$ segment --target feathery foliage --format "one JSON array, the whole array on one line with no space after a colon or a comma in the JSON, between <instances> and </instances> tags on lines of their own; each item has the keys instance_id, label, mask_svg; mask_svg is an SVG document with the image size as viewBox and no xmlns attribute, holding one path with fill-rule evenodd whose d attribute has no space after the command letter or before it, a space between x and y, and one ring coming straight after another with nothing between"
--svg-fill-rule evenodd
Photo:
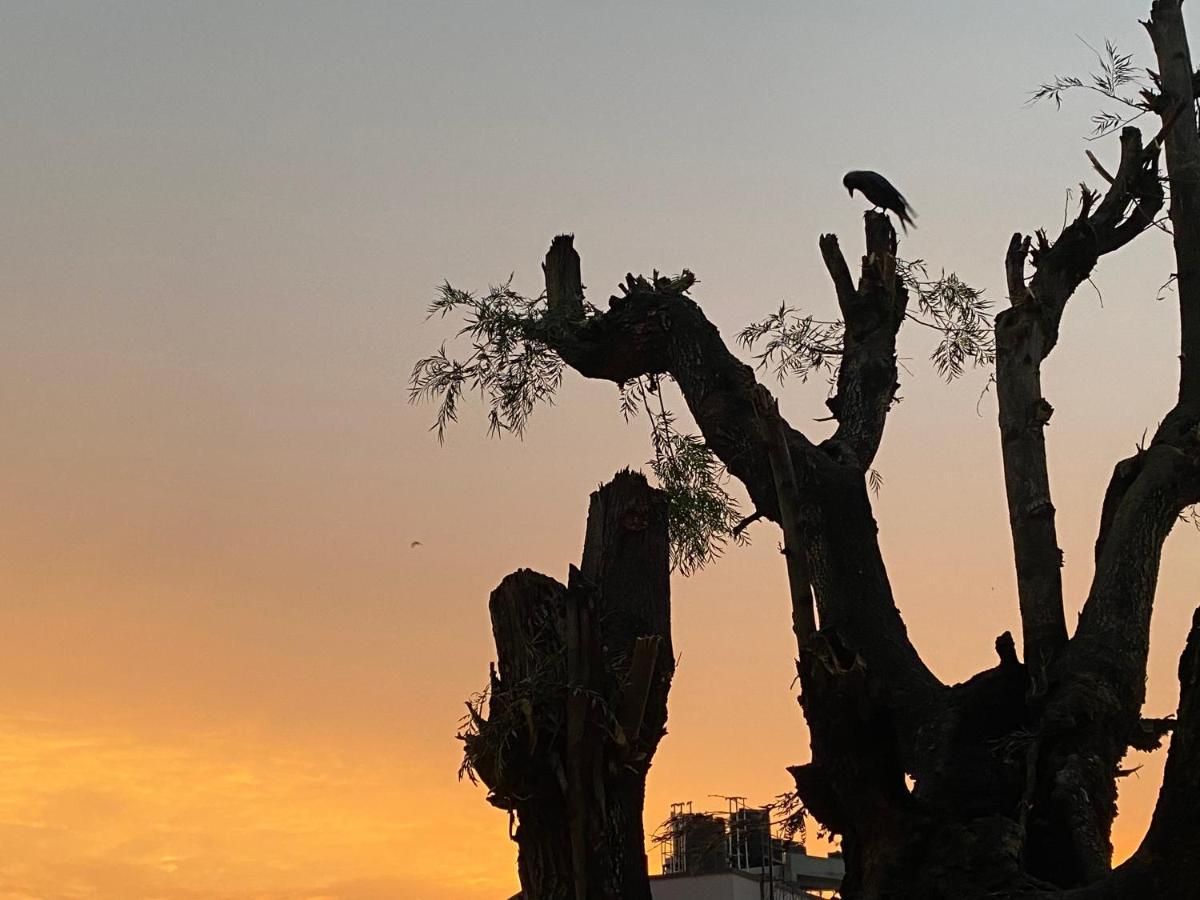
<instances>
[{"instance_id":1,"label":"feathery foliage","mask_svg":"<svg viewBox=\"0 0 1200 900\"><path fill-rule=\"evenodd\" d=\"M429 317L462 316L463 324L456 336L467 340L468 350L462 359L450 355L444 343L435 353L416 362L409 383L409 402L433 402L438 405L433 427L442 442L449 426L456 421L465 395L478 391L488 409L489 433L495 436L507 432L522 436L533 412L540 403L552 403L562 378L564 364L556 352L536 338L536 327L546 311L545 296L529 299L512 290L511 279L481 295L442 284L428 311ZM699 435L679 432L659 393L663 377L645 376L620 386L621 411L626 420L645 415L650 425L654 458L648 463L662 489L669 495L672 568L689 575L720 556L731 539L742 544L747 538L732 533L740 517L738 504L726 489L729 474ZM675 279L654 279L672 287L685 279L689 286L695 278L687 273ZM585 304L588 316L596 311Z\"/></svg>"},{"instance_id":2,"label":"feathery foliage","mask_svg":"<svg viewBox=\"0 0 1200 900\"><path fill-rule=\"evenodd\" d=\"M810 315L804 315L784 302L774 313L743 328L737 335L737 342L751 352L762 341L762 349L754 355L756 369L773 373L781 384L790 377L797 377L804 383L810 376L824 372L830 375L836 374L842 352L845 327L841 320L821 321Z\"/></svg>"},{"instance_id":3,"label":"feathery foliage","mask_svg":"<svg viewBox=\"0 0 1200 900\"><path fill-rule=\"evenodd\" d=\"M1179 520L1200 531L1200 506L1193 505L1184 509L1179 515Z\"/></svg>"},{"instance_id":4,"label":"feathery foliage","mask_svg":"<svg viewBox=\"0 0 1200 900\"><path fill-rule=\"evenodd\" d=\"M650 465L661 487L668 494L672 568L686 575L693 573L721 556L740 518L736 500L724 489L730 479L724 467L699 435L680 432L676 429L673 414L664 411L652 417L652 440L655 456ZM739 544L748 540L740 533L733 540Z\"/></svg>"},{"instance_id":5,"label":"feathery foliage","mask_svg":"<svg viewBox=\"0 0 1200 900\"><path fill-rule=\"evenodd\" d=\"M778 822L781 835L786 841L798 838L801 844L807 843L807 826L809 814L797 791L793 790L776 795L772 809L781 817ZM822 827L818 830L822 837L828 836L829 832Z\"/></svg>"},{"instance_id":6,"label":"feathery foliage","mask_svg":"<svg viewBox=\"0 0 1200 900\"><path fill-rule=\"evenodd\" d=\"M882 489L884 480L880 472L874 468L870 468L867 473L868 485L870 490L875 496L879 495Z\"/></svg>"},{"instance_id":7,"label":"feathery foliage","mask_svg":"<svg viewBox=\"0 0 1200 900\"><path fill-rule=\"evenodd\" d=\"M931 277L923 260L896 260L896 271L916 299L916 310L905 313L908 319L938 332L940 339L930 357L940 377L949 382L963 375L968 365L976 367L992 364L995 358L994 332L989 300L953 272ZM738 342L748 350L753 351L756 369L772 373L781 383L790 377L798 377L802 382L817 373L827 374L831 381L836 377L843 351L845 328L841 320L820 320L784 303L772 314L743 328L737 335Z\"/></svg>"},{"instance_id":8,"label":"feathery foliage","mask_svg":"<svg viewBox=\"0 0 1200 900\"><path fill-rule=\"evenodd\" d=\"M544 297L527 299L511 289L511 278L482 296L444 284L428 310L429 317L462 314L465 323L456 336L469 338L470 351L463 361L449 357L444 343L437 352L418 361L412 370L409 391L411 401L434 401L439 405L434 427L441 442L450 423L457 421L459 405L467 391L478 391L488 406L489 434L498 435L507 431L521 436L535 407L542 402L553 402L553 395L561 383L563 364L558 355L540 341L530 337L529 327L544 311Z\"/></svg>"},{"instance_id":9,"label":"feathery foliage","mask_svg":"<svg viewBox=\"0 0 1200 900\"><path fill-rule=\"evenodd\" d=\"M748 540L742 533L733 531L740 520L739 505L726 489L730 475L699 435L681 432L676 428L676 416L667 409L662 397L662 383L668 376L645 376L620 386L621 411L627 421L644 413L650 424L654 458L648 462L661 488L667 493L669 501L669 526L672 568L686 575L694 573L721 556L730 539L739 544ZM651 404L651 396L656 397L656 405Z\"/></svg>"},{"instance_id":10,"label":"feathery foliage","mask_svg":"<svg viewBox=\"0 0 1200 900\"><path fill-rule=\"evenodd\" d=\"M940 333L940 339L930 357L939 376L948 382L963 375L968 364L978 367L994 364L995 358L995 340L990 301L984 298L983 292L962 281L956 273L941 272L937 278L931 278L922 259L911 261L897 260L897 273L916 298L917 312L908 311L906 318Z\"/></svg>"},{"instance_id":11,"label":"feathery foliage","mask_svg":"<svg viewBox=\"0 0 1200 900\"><path fill-rule=\"evenodd\" d=\"M1084 90L1099 94L1108 101L1118 104L1125 109L1119 113L1103 108L1094 113L1091 120L1093 125L1092 139L1103 137L1123 127L1151 110L1144 91L1148 90L1150 79L1148 71L1133 64L1132 54L1122 54L1111 41L1106 40L1103 52L1082 41L1096 55L1098 70L1089 74L1086 79L1074 75L1059 76L1040 85L1030 96L1029 104L1051 99L1060 109L1063 96L1068 92Z\"/></svg>"}]
</instances>

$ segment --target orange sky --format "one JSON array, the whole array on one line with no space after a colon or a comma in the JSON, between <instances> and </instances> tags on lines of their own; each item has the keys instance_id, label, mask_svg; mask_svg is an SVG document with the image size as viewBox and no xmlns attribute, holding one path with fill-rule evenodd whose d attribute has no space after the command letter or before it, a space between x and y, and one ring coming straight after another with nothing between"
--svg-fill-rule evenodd
<instances>
[{"instance_id":1,"label":"orange sky","mask_svg":"<svg viewBox=\"0 0 1200 900\"><path fill-rule=\"evenodd\" d=\"M410 364L449 334L423 312L441 278L474 288L515 275L518 289L537 292L540 260L553 233L573 230L593 300L602 302L626 271L693 269L702 281L693 294L727 336L785 298L821 314L835 309L815 238L833 229L852 258L860 244L860 202L847 200L839 178L848 167L877 167L896 179L921 215L901 254L952 268L999 300L1009 233L1062 222L1063 188L1091 175L1083 153L1090 103L1026 110L1023 100L1040 79L1090 63L1074 33L1146 53L1135 4L907 2L568 5L424 2L272 3L11 4L0 13L0 109L5 109L5 166L0 167L0 889L0 900L498 898L516 887L506 818L456 777L461 700L483 685L492 651L486 596L508 571L527 565L562 579L580 551L588 491L650 453L643 425L621 422L614 389L569 378L556 407L539 411L525 441L487 439L481 410L470 404L443 448L427 430L432 412L405 404ZM959 680L992 663L994 636L1018 625L993 404L981 373L946 388L927 366L924 335L902 336L906 374L877 465L886 481L876 507L895 591L914 639L943 679ZM658 823L672 801L735 793L761 803L789 786L783 767L806 759L805 731L793 695L790 618L773 528L757 525L753 545L674 587L674 640L682 658L671 697L669 729L649 778L647 822ZM1167 238L1152 233L1109 260L1075 299L1044 381L1056 412L1048 433L1071 620L1087 587L1096 518L1108 472L1169 406L1175 383L1175 308L1154 296L1172 268ZM1169 541L1155 618L1148 712L1163 715L1176 706L1175 669L1200 576L1195 534L1181 528ZM1119 846L1130 849L1150 815L1163 754L1122 785ZM784 411L815 438L824 434L821 384L780 390ZM863 20L891 38L868 48L852 38ZM1111 162L1114 145L1088 145Z\"/></svg>"}]
</instances>

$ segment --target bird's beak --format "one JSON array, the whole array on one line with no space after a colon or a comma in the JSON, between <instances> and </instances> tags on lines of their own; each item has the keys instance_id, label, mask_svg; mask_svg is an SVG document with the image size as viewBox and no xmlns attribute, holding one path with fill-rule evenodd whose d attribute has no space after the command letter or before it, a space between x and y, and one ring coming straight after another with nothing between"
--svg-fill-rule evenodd
<instances>
[{"instance_id":1,"label":"bird's beak","mask_svg":"<svg viewBox=\"0 0 1200 900\"><path fill-rule=\"evenodd\" d=\"M852 188L848 188L848 196L853 197L854 192L854 188L850 187Z\"/></svg>"}]
</instances>

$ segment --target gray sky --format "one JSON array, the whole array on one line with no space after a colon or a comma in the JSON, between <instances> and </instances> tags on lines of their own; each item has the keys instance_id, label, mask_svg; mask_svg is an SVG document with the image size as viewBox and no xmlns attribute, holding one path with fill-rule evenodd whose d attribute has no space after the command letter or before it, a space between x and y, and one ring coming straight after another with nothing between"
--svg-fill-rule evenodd
<instances>
[{"instance_id":1,"label":"gray sky","mask_svg":"<svg viewBox=\"0 0 1200 900\"><path fill-rule=\"evenodd\" d=\"M514 274L519 290L538 292L539 261L554 233L574 231L592 301L602 303L626 272L695 270L697 300L727 336L785 299L821 314L835 309L816 236L834 230L852 261L861 245L862 198L848 199L839 182L847 168L879 169L909 197L920 216L901 253L957 272L1002 302L1004 251L1012 231L1061 226L1066 187L1097 180L1082 151L1116 162L1116 140L1086 144L1092 99L1026 108L1029 92L1056 73L1086 72L1105 37L1147 61L1143 4L1107 2L646 2L140 3L0 2L0 561L0 711L28 756L0 785L0 836L22 849L22 868L0 867L0 889L55 894L69 869L98 897L212 895L213 884L251 896L496 896L513 882L504 819L455 778L460 700L482 685L492 651L484 601L504 573L528 565L561 577L579 551L587 493L619 467L650 456L643 426L622 424L612 389L568 378L557 408L539 411L525 442L487 440L481 410L470 405L443 449L427 431L432 411L406 405L407 371L450 332L423 314L440 281L477 288ZM886 481L877 508L897 596L913 635L941 676L957 680L988 664L995 635L1017 625L994 413L983 372L945 388L926 364L927 338L904 334L905 382L878 464ZM672 801L724 790L764 800L787 786L782 768L804 753L805 735L793 700L786 598L773 532L761 525L752 546L675 588L675 642L685 656L672 695L672 726L650 780L650 821ZM1075 299L1045 381L1056 412L1049 434L1071 612L1080 607L1102 489L1113 464L1165 410L1174 387L1175 305L1154 295L1172 269L1167 238L1152 233L1106 261ZM1199 571L1191 535L1178 534L1168 544L1151 676L1152 713L1174 708L1174 668ZM476 848L450 886L422 851L427 831L395 816L417 805L440 811L435 829ZM822 384L780 391L795 424L821 436ZM1153 761L1123 807L1131 835L1145 820L1154 793ZM150 798L183 782L206 786L169 803L196 825L171 830ZM725 722L764 722L751 746L732 746ZM354 825L312 844L312 817ZM63 765L63 745L99 748ZM45 803L41 832L19 817ZM280 796L308 798L283 815Z\"/></svg>"}]
</instances>

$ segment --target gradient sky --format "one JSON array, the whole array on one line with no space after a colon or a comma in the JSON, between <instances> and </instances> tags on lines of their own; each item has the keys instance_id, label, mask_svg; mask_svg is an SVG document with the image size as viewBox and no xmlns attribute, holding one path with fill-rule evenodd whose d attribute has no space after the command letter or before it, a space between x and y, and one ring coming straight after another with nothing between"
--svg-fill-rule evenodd
<instances>
[{"instance_id":1,"label":"gradient sky","mask_svg":"<svg viewBox=\"0 0 1200 900\"><path fill-rule=\"evenodd\" d=\"M143 2L0 2L0 857L0 900L501 898L516 887L506 818L456 777L461 700L483 685L492 651L486 596L507 572L526 565L561 578L580 552L588 491L649 452L644 425L622 423L613 388L568 378L557 407L538 411L526 440L489 440L476 404L440 448L428 430L432 411L406 405L407 372L449 332L423 315L440 280L477 288L514 274L519 290L539 291L540 259L555 232L574 231L592 300L602 303L626 271L694 269L701 281L693 294L726 335L785 299L825 314L836 307L816 246L820 231L837 231L851 260L861 248L861 199L848 200L839 180L846 168L879 168L899 184L921 215L901 254L953 269L1002 300L1004 250L1012 230L1061 225L1066 187L1093 177L1082 150L1116 162L1115 140L1085 145L1091 101L1028 109L1023 102L1041 79L1090 65L1089 42L1111 38L1146 61L1149 46L1135 19L1149 3L958 0L866 2ZM994 636L1018 625L993 402L979 373L947 388L929 369L925 336L903 334L904 386L877 464L886 482L876 507L895 591L913 637L942 678L957 681L992 663ZM664 818L669 802L735 792L761 803L789 786L784 767L808 756L794 693L785 579L772 526L757 525L753 546L674 586L674 637L682 658L671 697L669 730L649 778L648 823ZM1166 237L1154 232L1108 260L1076 296L1046 375L1052 469L1072 621L1090 578L1090 548L1107 473L1169 406L1175 385L1176 310L1155 294L1173 267ZM1149 712L1174 711L1176 664L1200 576L1196 534L1180 528L1168 543L1155 619ZM1163 754L1122 785L1119 847L1127 853L1149 819ZM792 423L823 437L820 383L780 391Z\"/></svg>"}]
</instances>

